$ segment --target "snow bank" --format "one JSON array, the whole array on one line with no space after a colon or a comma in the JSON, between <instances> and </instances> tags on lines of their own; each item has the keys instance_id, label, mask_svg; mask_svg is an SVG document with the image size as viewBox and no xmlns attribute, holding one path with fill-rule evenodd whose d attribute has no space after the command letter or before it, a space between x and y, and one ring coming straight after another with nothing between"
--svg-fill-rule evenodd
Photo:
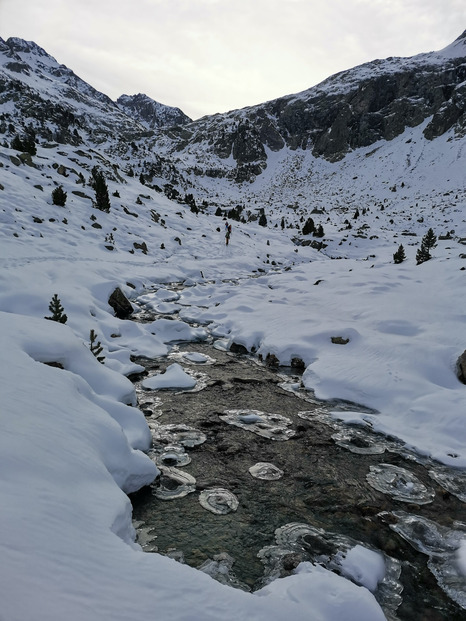
<instances>
[{"instance_id":1,"label":"snow bank","mask_svg":"<svg viewBox=\"0 0 466 621\"><path fill-rule=\"evenodd\" d=\"M358 586L318 565L314 565L310 563L301 563L297 569L297 575L275 581L258 592L259 595L275 595L285 600L289 600L307 604L310 616L313 621L318 621L329 618L336 619L345 619L345 621L384 621L385 617L372 594L366 589Z\"/></svg>"},{"instance_id":2,"label":"snow bank","mask_svg":"<svg viewBox=\"0 0 466 621\"><path fill-rule=\"evenodd\" d=\"M351 412L351 421L359 420L377 431L397 437L419 452L456 467L466 467L466 429L464 425L465 389L456 376L456 362L465 347L464 332L463 260L452 254L418 266L412 262L400 266L380 260L373 263L355 260L316 262L301 265L290 271L244 282L240 288L226 283L217 287L206 310L203 287L199 286L199 308L197 316L191 306L189 315L210 323L214 333L230 335L228 339L254 349L265 358L269 353L274 354L283 365L289 365L293 357L301 358L306 366L303 378L304 385L322 399L342 399L373 408L378 414ZM188 298L192 305L196 305L195 290L190 289Z\"/></svg>"}]
</instances>

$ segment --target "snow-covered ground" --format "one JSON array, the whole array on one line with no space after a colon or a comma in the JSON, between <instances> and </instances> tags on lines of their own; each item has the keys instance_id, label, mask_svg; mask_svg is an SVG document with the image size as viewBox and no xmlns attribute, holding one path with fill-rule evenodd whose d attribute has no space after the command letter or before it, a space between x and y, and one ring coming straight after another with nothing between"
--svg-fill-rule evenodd
<instances>
[{"instance_id":1,"label":"snow-covered ground","mask_svg":"<svg viewBox=\"0 0 466 621\"><path fill-rule=\"evenodd\" d=\"M73 192L94 196L91 187L77 184L79 171L88 179L91 165L102 163L95 151L84 156L72 147L42 148L33 159L35 167L17 163L15 150L0 148L0 338L1 342L0 487L0 583L1 617L8 621L31 619L109 620L143 618L186 619L293 619L374 621L385 618L370 591L370 579L359 586L318 566L301 565L295 576L278 580L254 595L224 587L203 574L157 554L144 554L134 542L130 504L126 494L152 481L158 471L144 452L151 439L142 413L136 408L133 386L125 376L139 369L129 357L165 355L170 340L202 338L204 331L177 320L139 324L114 317L107 298L117 285L131 298L139 296L164 312L179 310L181 319L199 321L220 337L255 348L259 355L274 354L284 366L297 356L305 362L304 385L322 399L340 398L375 409L375 414L355 410L344 417L400 439L415 450L454 467L466 468L466 387L456 379L456 359L466 349L464 275L466 246L462 245L466 204L461 142L447 136L416 150L413 143L422 142L421 127L390 143L377 145L378 155L369 159L363 149L336 165L315 160L305 153L293 179L280 179L281 162L271 162L264 176L242 192L253 210L280 188L282 193L268 214L269 226L234 223L230 246L225 246L222 218L193 212L131 178L124 184L109 181L112 207L109 215L93 208L91 200ZM313 175L308 207L320 209L313 218L325 227L325 251L293 243L304 208L301 198L297 210L286 206L293 201L301 174L301 182ZM416 266L415 253L429 226L439 235L454 231L450 239L439 240L431 261ZM374 576L372 554L357 549L347 561L348 575ZM69 319L65 325L44 319L52 296L57 293ZM91 329L103 344L104 366L88 350ZM68 193L65 207L52 206L51 191L60 183ZM408 260L396 266L391 255L403 242ZM186 283L177 295L168 292L169 282ZM465 570L466 548L458 551L458 565ZM284 214L291 228L281 230L280 221ZM211 192L221 191L218 180L212 180ZM173 381L186 380L178 368ZM60 164L65 167L67 176L58 173ZM441 166L435 164L440 148Z\"/></svg>"}]
</instances>

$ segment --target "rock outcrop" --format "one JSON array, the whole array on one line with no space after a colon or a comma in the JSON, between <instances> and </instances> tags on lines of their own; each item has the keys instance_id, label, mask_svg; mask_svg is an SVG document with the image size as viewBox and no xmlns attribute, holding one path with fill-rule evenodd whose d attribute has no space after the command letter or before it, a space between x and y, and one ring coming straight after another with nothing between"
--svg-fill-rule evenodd
<instances>
[{"instance_id":1,"label":"rock outcrop","mask_svg":"<svg viewBox=\"0 0 466 621\"><path fill-rule=\"evenodd\" d=\"M117 100L118 106L129 116L131 116L151 129L176 125L184 125L192 121L192 120L178 108L165 105L155 101L146 95L141 93L132 96L124 95L120 96Z\"/></svg>"},{"instance_id":2,"label":"rock outcrop","mask_svg":"<svg viewBox=\"0 0 466 621\"><path fill-rule=\"evenodd\" d=\"M118 286L110 296L108 300L109 305L113 308L116 316L121 319L125 319L129 317L133 312L133 308L131 304L122 291Z\"/></svg>"}]
</instances>

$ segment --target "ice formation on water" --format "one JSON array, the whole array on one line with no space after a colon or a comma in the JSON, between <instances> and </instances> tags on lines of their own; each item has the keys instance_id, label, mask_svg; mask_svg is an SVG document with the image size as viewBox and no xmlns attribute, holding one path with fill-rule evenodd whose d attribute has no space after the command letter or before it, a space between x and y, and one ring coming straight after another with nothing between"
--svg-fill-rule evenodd
<instances>
[{"instance_id":1,"label":"ice formation on water","mask_svg":"<svg viewBox=\"0 0 466 621\"><path fill-rule=\"evenodd\" d=\"M136 541L142 548L146 552L158 552L158 547L156 544L157 535L155 533L155 529L151 526L145 526L145 522L141 521L133 521L133 526L136 531L137 537Z\"/></svg>"},{"instance_id":2,"label":"ice formation on water","mask_svg":"<svg viewBox=\"0 0 466 621\"><path fill-rule=\"evenodd\" d=\"M175 302L179 300L180 296L177 292L167 289L158 289L157 291L146 294L147 295L138 296L138 303L147 308L152 310L156 310L157 306L161 303Z\"/></svg>"},{"instance_id":3,"label":"ice formation on water","mask_svg":"<svg viewBox=\"0 0 466 621\"><path fill-rule=\"evenodd\" d=\"M276 545L267 546L258 552L258 557L265 566L263 586L291 571L301 562L308 561L322 566L327 569L343 576L355 583L366 587L372 592L383 609L388 621L397 620L396 611L402 601L401 595L403 588L400 582L401 568L400 562L349 537L325 531L305 523L289 523L275 530Z\"/></svg>"},{"instance_id":4,"label":"ice formation on water","mask_svg":"<svg viewBox=\"0 0 466 621\"><path fill-rule=\"evenodd\" d=\"M174 445L180 444L186 447L191 447L199 445L206 441L206 435L202 432L194 428L184 424L168 424L166 425L158 425L154 428L151 428L152 435L154 442L165 442Z\"/></svg>"},{"instance_id":5,"label":"ice formation on water","mask_svg":"<svg viewBox=\"0 0 466 621\"><path fill-rule=\"evenodd\" d=\"M284 472L273 464L266 462L259 462L249 468L250 474L255 478L263 480L278 480L283 476Z\"/></svg>"},{"instance_id":6,"label":"ice formation on water","mask_svg":"<svg viewBox=\"0 0 466 621\"><path fill-rule=\"evenodd\" d=\"M433 479L446 490L463 502L466 502L466 470L455 470L436 465L435 469L428 470L429 476Z\"/></svg>"},{"instance_id":7,"label":"ice formation on water","mask_svg":"<svg viewBox=\"0 0 466 621\"><path fill-rule=\"evenodd\" d=\"M381 464L370 466L370 471L366 476L368 483L373 487L379 491L389 495L400 501L421 504L427 504L433 501L435 494L433 490L428 488L414 475L406 469L389 464Z\"/></svg>"},{"instance_id":8,"label":"ice formation on water","mask_svg":"<svg viewBox=\"0 0 466 621\"><path fill-rule=\"evenodd\" d=\"M232 568L235 561L231 556L224 552L213 556L213 559L207 559L202 565L198 567L199 570L209 575L220 583L246 591L250 591L250 588L239 580L234 574Z\"/></svg>"},{"instance_id":9,"label":"ice formation on water","mask_svg":"<svg viewBox=\"0 0 466 621\"><path fill-rule=\"evenodd\" d=\"M149 393L140 389L140 387L136 384L136 392L138 399L138 405L145 415L148 420L152 419L153 420L158 418L163 415L162 404L162 399L158 396Z\"/></svg>"},{"instance_id":10,"label":"ice formation on water","mask_svg":"<svg viewBox=\"0 0 466 621\"><path fill-rule=\"evenodd\" d=\"M179 351L174 351L169 354L169 358L174 360L178 360L189 364L198 365L211 365L215 364L216 360L210 356L199 352Z\"/></svg>"},{"instance_id":11,"label":"ice formation on water","mask_svg":"<svg viewBox=\"0 0 466 621\"><path fill-rule=\"evenodd\" d=\"M237 426L267 438L278 441L288 440L295 435L295 431L288 428L292 424L291 420L281 415L263 412L256 410L238 409L226 410L223 415L220 415L220 419L229 424Z\"/></svg>"},{"instance_id":12,"label":"ice formation on water","mask_svg":"<svg viewBox=\"0 0 466 621\"><path fill-rule=\"evenodd\" d=\"M221 351L228 351L229 349L229 340L227 339L216 339L213 344L213 348L218 350Z\"/></svg>"},{"instance_id":13,"label":"ice formation on water","mask_svg":"<svg viewBox=\"0 0 466 621\"><path fill-rule=\"evenodd\" d=\"M459 561L459 553L460 547L466 545L466 523L454 523L455 528L448 528L426 518L401 511L393 512L399 522L389 526L413 546L418 551L429 556L428 567L435 577L440 587L447 593L450 598L458 603L461 607L466 609L466 575L462 573Z\"/></svg>"},{"instance_id":14,"label":"ice formation on water","mask_svg":"<svg viewBox=\"0 0 466 621\"><path fill-rule=\"evenodd\" d=\"M317 421L321 422L336 430L341 429L342 425L339 423L330 415L328 409L324 406L320 405L315 408L316 409L303 411L298 412L298 416L304 420Z\"/></svg>"},{"instance_id":15,"label":"ice formation on water","mask_svg":"<svg viewBox=\"0 0 466 621\"><path fill-rule=\"evenodd\" d=\"M160 467L179 467L188 465L192 461L189 455L185 451L183 446L171 445L165 446L155 447L148 452L148 454L155 462Z\"/></svg>"},{"instance_id":16,"label":"ice formation on water","mask_svg":"<svg viewBox=\"0 0 466 621\"><path fill-rule=\"evenodd\" d=\"M215 514L221 515L236 511L239 505L238 499L236 497L233 493L223 488L213 488L202 491L199 496L199 501L201 506Z\"/></svg>"},{"instance_id":17,"label":"ice formation on water","mask_svg":"<svg viewBox=\"0 0 466 621\"><path fill-rule=\"evenodd\" d=\"M338 446L345 448L350 451L357 454L381 454L385 452L386 448L382 442L378 442L376 438L371 438L368 434L361 430L353 427L347 427L349 428L339 431L331 436L332 438Z\"/></svg>"},{"instance_id":18,"label":"ice formation on water","mask_svg":"<svg viewBox=\"0 0 466 621\"><path fill-rule=\"evenodd\" d=\"M171 500L183 497L190 493L194 492L196 488L196 481L194 477L187 473L176 468L170 467L161 467L161 476L157 479L154 494L158 498L162 500Z\"/></svg>"},{"instance_id":19,"label":"ice formation on water","mask_svg":"<svg viewBox=\"0 0 466 621\"><path fill-rule=\"evenodd\" d=\"M410 450L400 441L392 437L388 438L372 432L370 427L358 427L344 423L328 413L323 407L319 406L314 410L298 412L298 416L306 420L319 421L336 430L332 437L337 445L359 454L381 454L386 451L400 455L407 460L415 462L429 468L428 475L447 491L463 502L466 502L466 470L451 468ZM408 501L421 502L410 497ZM369 482L377 477L373 473ZM400 488L397 492L401 493L401 480L399 480ZM308 397L307 401L313 401ZM385 492L385 488L380 490Z\"/></svg>"}]
</instances>

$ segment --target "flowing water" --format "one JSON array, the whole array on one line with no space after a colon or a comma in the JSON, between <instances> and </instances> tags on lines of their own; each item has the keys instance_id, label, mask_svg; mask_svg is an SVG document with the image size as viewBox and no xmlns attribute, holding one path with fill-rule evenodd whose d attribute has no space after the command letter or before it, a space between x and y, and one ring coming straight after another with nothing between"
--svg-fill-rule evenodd
<instances>
[{"instance_id":1,"label":"flowing water","mask_svg":"<svg viewBox=\"0 0 466 621\"><path fill-rule=\"evenodd\" d=\"M466 532L466 482L464 471L455 471L407 452L396 440L378 436L365 429L340 424L329 412L346 408L362 410L352 404L322 403L300 387L300 380L290 369L287 376L248 357L229 352L211 338L202 342L174 344L168 358L137 360L147 371L134 378L140 406L154 435L150 454L163 474L150 486L132 496L134 524L143 550L164 554L203 570L230 586L254 591L273 579L290 574L299 562L310 560L359 582L357 576L347 574L344 556L358 544L384 561L385 579L372 587L389 620L454 621L466 618L466 586L455 565L456 551ZM147 390L142 383L175 363L198 382L193 390ZM135 318L141 320L155 319L145 311Z\"/></svg>"}]
</instances>

